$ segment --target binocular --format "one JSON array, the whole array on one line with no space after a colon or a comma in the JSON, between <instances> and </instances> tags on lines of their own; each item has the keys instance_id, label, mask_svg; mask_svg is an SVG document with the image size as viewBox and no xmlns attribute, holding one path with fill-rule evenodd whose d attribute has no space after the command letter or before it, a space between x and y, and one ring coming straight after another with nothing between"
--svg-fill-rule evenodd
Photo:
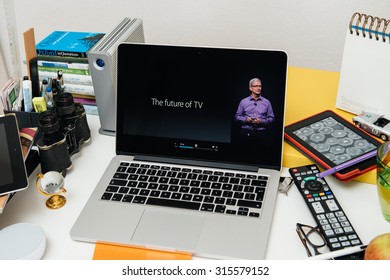
<instances>
[{"instance_id":1,"label":"binocular","mask_svg":"<svg viewBox=\"0 0 390 280\"><path fill-rule=\"evenodd\" d=\"M56 171L65 175L67 170L72 166L71 156L79 151L82 144L88 142L92 136L87 122L85 109L81 103L74 102L73 97L70 93L65 92L57 94L54 98L55 107L40 113L38 119L38 128L43 136L36 142L39 150L41 163L41 171L43 174L49 171Z\"/></svg>"}]
</instances>

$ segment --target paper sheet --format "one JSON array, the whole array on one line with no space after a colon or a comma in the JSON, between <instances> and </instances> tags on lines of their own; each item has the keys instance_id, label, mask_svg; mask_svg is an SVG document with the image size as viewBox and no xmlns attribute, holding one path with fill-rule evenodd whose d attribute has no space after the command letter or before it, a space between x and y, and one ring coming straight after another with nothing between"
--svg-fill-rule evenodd
<instances>
[{"instance_id":1,"label":"paper sheet","mask_svg":"<svg viewBox=\"0 0 390 280\"><path fill-rule=\"evenodd\" d=\"M363 37L361 32L359 36L354 33L351 35L348 29L345 42L341 71L336 103L337 108L359 115L362 111L390 115L389 81L390 73L390 46L389 41L383 42L382 35L378 41L375 37L370 39L369 36Z\"/></svg>"}]
</instances>

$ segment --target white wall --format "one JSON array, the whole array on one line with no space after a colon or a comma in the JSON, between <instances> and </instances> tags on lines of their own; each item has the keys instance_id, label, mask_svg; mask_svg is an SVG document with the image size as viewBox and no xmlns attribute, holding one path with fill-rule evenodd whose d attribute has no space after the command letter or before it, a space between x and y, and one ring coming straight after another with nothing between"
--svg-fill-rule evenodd
<instances>
[{"instance_id":1,"label":"white wall","mask_svg":"<svg viewBox=\"0 0 390 280\"><path fill-rule=\"evenodd\" d=\"M68 0L64 1L42 0L15 0L14 4L22 59L24 59L24 48L21 34L32 26L35 30L36 43L54 30L97 31L108 32L125 16L143 18L146 41L150 43L161 43L258 48L274 48L287 50L290 58L290 65L334 71L340 70L345 35L351 15L357 11L390 19L390 0L384 0L321 0L201 0L111 0L107 1L85 0ZM0 33L2 43L5 34Z\"/></svg>"}]
</instances>

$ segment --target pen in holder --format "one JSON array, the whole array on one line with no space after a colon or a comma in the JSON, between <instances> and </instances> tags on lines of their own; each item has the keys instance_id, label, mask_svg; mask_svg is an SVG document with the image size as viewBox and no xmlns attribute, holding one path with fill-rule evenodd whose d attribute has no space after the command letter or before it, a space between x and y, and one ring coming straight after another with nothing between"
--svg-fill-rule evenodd
<instances>
[{"instance_id":1,"label":"pen in holder","mask_svg":"<svg viewBox=\"0 0 390 280\"><path fill-rule=\"evenodd\" d=\"M50 171L44 174L39 173L37 177L36 183L36 187L40 194L50 197L46 201L46 206L50 209L58 209L65 205L67 199L61 194L66 192L64 185L64 179L62 175L58 172L54 171Z\"/></svg>"}]
</instances>

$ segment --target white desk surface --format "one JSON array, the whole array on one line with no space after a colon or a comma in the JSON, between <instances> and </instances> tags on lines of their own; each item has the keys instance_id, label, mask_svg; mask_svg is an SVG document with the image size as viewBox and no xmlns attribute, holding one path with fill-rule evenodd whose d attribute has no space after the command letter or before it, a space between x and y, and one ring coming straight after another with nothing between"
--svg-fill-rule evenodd
<instances>
[{"instance_id":1,"label":"white desk surface","mask_svg":"<svg viewBox=\"0 0 390 280\"><path fill-rule=\"evenodd\" d=\"M70 237L69 232L73 224L110 160L115 154L115 137L98 134L100 124L98 116L88 115L88 121L91 131L92 140L81 148L80 152L72 157L73 167L68 172L65 178L65 183L67 203L62 209L50 210L46 208L45 203L46 197L42 196L35 188L35 181L39 168L30 176L30 184L29 188L16 194L9 203L0 216L0 229L15 223L24 222L36 223L42 227L46 235L47 245L44 259L67 260L75 260L92 259L95 247L93 243L75 242ZM316 224L295 185L291 187L288 196L279 193L277 199L274 218L267 251L266 259L275 260L281 260L306 259L306 253L295 231L297 222L313 225ZM339 181L331 177L326 177L327 181L361 239L363 243L368 243L374 236L390 231L390 223L386 222L381 214L375 185L352 181L345 183ZM281 174L288 177L288 170L284 167Z\"/></svg>"}]
</instances>

